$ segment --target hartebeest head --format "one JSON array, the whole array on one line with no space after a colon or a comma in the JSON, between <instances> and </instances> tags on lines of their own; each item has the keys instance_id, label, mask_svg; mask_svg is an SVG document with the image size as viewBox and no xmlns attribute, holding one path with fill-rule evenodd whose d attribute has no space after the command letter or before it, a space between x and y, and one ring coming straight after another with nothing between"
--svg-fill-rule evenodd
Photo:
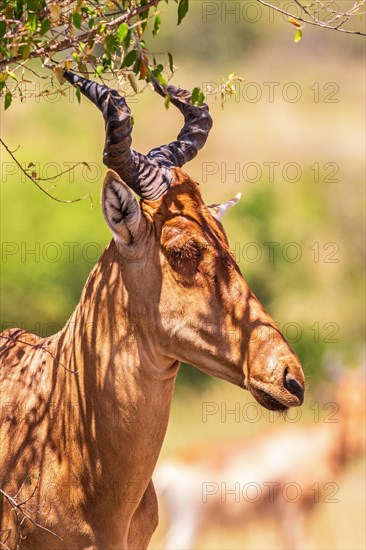
<instances>
[{"instance_id":1,"label":"hartebeest head","mask_svg":"<svg viewBox=\"0 0 366 550\"><path fill-rule=\"evenodd\" d=\"M120 264L124 281L129 282L130 311L136 322L143 325L149 347L162 356L192 364L211 375L221 378L248 389L260 404L269 409L282 410L302 404L304 393L304 377L299 360L276 326L272 318L267 314L242 277L219 218L237 199L221 205L205 206L198 185L180 167L193 158L204 144L212 125L207 105L200 107L191 104L189 92L170 86L165 90L155 84L156 90L163 95L169 94L171 101L184 115L185 123L175 142L151 150L146 156L131 149L131 130L130 111L124 99L114 90L66 72L64 77L79 88L103 113L106 126L104 162L109 168L104 181L101 200L105 219L112 232L120 257ZM136 199L135 192L142 198L141 202ZM142 315L141 302L146 304ZM136 301L135 316L133 309Z\"/></svg>"}]
</instances>

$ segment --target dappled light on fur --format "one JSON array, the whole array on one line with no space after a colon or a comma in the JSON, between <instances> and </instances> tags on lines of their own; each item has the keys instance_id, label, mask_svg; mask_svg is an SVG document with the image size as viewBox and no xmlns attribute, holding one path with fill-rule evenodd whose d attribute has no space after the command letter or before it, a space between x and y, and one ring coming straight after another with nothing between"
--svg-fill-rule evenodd
<instances>
[{"instance_id":1,"label":"dappled light on fur","mask_svg":"<svg viewBox=\"0 0 366 550\"><path fill-rule=\"evenodd\" d=\"M15 546L25 537L27 550L137 549L146 548L157 523L157 504L151 478L167 428L171 398L180 360L190 363L207 373L249 390L263 407L275 410L301 405L303 397L285 382L289 373L303 392L304 378L299 360L243 279L229 246L223 227L204 204L197 184L180 168L169 166L170 188L155 200L142 189L145 182L141 180L136 187L143 199L140 203L118 173L108 169L102 192L102 209L113 238L87 280L78 305L63 329L53 336L43 339L24 331L13 329L4 333L0 352L2 367L1 486L8 495L18 494L28 478L27 489L34 491L30 500L34 521L44 526L48 531L23 518L19 519L9 501L3 502L2 530L6 530L6 544ZM102 88L102 113L113 118L113 124L107 126L106 148L110 146L110 133L119 132L117 121L126 113L115 112L108 89ZM174 142L168 146L182 160L181 153L190 158L202 144L202 139L193 138L192 151ZM191 106L176 99L185 114L185 129L190 128ZM135 158L124 141L121 151L123 158ZM202 115L202 124L207 125L207 116L194 110L194 117ZM62 542L49 531L61 533Z\"/></svg>"}]
</instances>

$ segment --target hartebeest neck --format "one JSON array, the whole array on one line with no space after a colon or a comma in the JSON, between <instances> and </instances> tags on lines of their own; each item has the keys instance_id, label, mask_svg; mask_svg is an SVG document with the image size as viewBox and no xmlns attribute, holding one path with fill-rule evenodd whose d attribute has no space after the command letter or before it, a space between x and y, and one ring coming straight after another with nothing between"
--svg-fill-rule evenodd
<instances>
[{"instance_id":1,"label":"hartebeest neck","mask_svg":"<svg viewBox=\"0 0 366 550\"><path fill-rule=\"evenodd\" d=\"M149 328L138 316L129 314L137 309L131 308L130 300L142 301L139 292L143 283L135 280L136 289L135 297L130 296L121 269L121 260L114 242L112 241L88 278L79 303L67 326L59 335L57 344L63 350L61 355L68 368L76 373L66 372L68 397L80 410L80 428L83 432L83 440L92 442L86 453L95 457L90 462L99 462L102 470L114 481L125 476L132 477L143 491L151 477L166 431L172 394L178 365L173 359L160 356L156 352ZM116 463L122 467L116 469Z\"/></svg>"}]
</instances>

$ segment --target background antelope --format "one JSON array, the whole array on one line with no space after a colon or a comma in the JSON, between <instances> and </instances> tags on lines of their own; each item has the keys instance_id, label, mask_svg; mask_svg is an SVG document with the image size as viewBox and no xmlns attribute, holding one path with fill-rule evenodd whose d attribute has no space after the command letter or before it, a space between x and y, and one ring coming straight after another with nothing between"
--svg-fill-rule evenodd
<instances>
[{"instance_id":1,"label":"background antelope","mask_svg":"<svg viewBox=\"0 0 366 550\"><path fill-rule=\"evenodd\" d=\"M243 538L249 526L259 521L262 528L270 518L278 531L281 548L292 549L316 548L309 534L308 522L311 512L325 502L331 509L344 498L340 479L345 469L353 459L363 454L365 450L365 374L360 369L342 373L336 384L327 394L328 403L326 421L322 418L312 425L287 424L271 431L266 430L244 441L213 441L183 449L161 463L153 474L159 500L166 512L165 521L164 548L171 550L190 550L197 548L210 528L220 525L228 531L234 527L241 530Z\"/></svg>"},{"instance_id":2,"label":"background antelope","mask_svg":"<svg viewBox=\"0 0 366 550\"><path fill-rule=\"evenodd\" d=\"M156 89L163 95L169 93L172 103L184 114L185 124L176 141L143 155L131 149L130 110L117 92L66 72L64 76L102 110L106 126L104 162L109 168L104 181L101 199L102 211L114 237L87 280L78 305L65 327L51 338L42 338L17 328L3 332L0 352L2 367L1 487L4 492L2 523L2 543L13 549L23 538L26 550L145 549L157 524L157 504L151 478L165 434L174 384L180 361L192 363L207 373L249 390L261 405L280 412L303 403L304 376L298 359L241 276L219 218L236 200L221 205L204 206L198 186L180 167L193 158L205 142L212 123L206 105L201 108L191 105L188 93L173 87ZM134 191L142 198L138 203Z\"/></svg>"}]
</instances>

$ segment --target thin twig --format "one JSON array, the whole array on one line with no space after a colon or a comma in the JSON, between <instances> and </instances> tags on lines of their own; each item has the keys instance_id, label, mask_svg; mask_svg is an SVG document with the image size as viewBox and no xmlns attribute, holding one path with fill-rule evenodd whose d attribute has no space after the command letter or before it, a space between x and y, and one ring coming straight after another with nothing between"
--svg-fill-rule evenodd
<instances>
[{"instance_id":1,"label":"thin twig","mask_svg":"<svg viewBox=\"0 0 366 550\"><path fill-rule=\"evenodd\" d=\"M264 0L256 0L261 4L282 14L295 19L302 22L307 23L311 25L329 29L349 34L364 36L366 36L366 33L360 31L356 31L344 29L327 24L319 19L314 18L314 20L310 20L289 12L279 7ZM341 14L337 14L337 18L342 15Z\"/></svg>"},{"instance_id":2,"label":"thin twig","mask_svg":"<svg viewBox=\"0 0 366 550\"><path fill-rule=\"evenodd\" d=\"M305 13L309 16L314 18L315 19L314 15L309 12L305 7L306 6L303 6L299 0L294 0L295 2L300 8Z\"/></svg>"},{"instance_id":3,"label":"thin twig","mask_svg":"<svg viewBox=\"0 0 366 550\"><path fill-rule=\"evenodd\" d=\"M0 543L1 547L5 549L6 550L13 550L3 542L1 540ZM2 535L4 533L9 532L9 533L13 530L9 529L5 529L0 531L0 535Z\"/></svg>"},{"instance_id":4,"label":"thin twig","mask_svg":"<svg viewBox=\"0 0 366 550\"><path fill-rule=\"evenodd\" d=\"M33 182L39 190L53 200L60 203L69 203L67 204L79 202L88 198L90 199L91 205L93 204L91 195L89 194L83 196L75 199L64 200L54 196L47 192L42 186L38 184L37 180L30 175L22 166L13 153L0 137L0 142L4 147L17 165L20 169L26 176L29 180Z\"/></svg>"},{"instance_id":5,"label":"thin twig","mask_svg":"<svg viewBox=\"0 0 366 550\"><path fill-rule=\"evenodd\" d=\"M5 491L0 488L0 493L6 498L9 503L15 510L19 510L24 517L25 517L34 525L53 535L62 541L63 540L59 535L42 525L38 523L23 509L24 503L28 501L30 499L28 499L22 503L17 503L17 502L14 497L12 497L5 492ZM31 496L35 495L34 494L34 490L32 494ZM37 479L37 483L38 485L38 481ZM36 487L37 489L37 484Z\"/></svg>"},{"instance_id":6,"label":"thin twig","mask_svg":"<svg viewBox=\"0 0 366 550\"><path fill-rule=\"evenodd\" d=\"M13 338L5 336L2 334L0 334L0 338L6 339L6 340L18 343L21 343L29 346L36 349L40 349L48 353L57 363L59 365L67 371L71 373L72 374L76 374L80 371L70 369L63 364L58 360L56 358L47 348L40 344L32 344L23 340L21 340L17 338Z\"/></svg>"},{"instance_id":7,"label":"thin twig","mask_svg":"<svg viewBox=\"0 0 366 550\"><path fill-rule=\"evenodd\" d=\"M75 162L73 166L53 176L45 178L37 177L37 181L50 181L60 177L63 175L72 171L75 170L76 167L82 165L87 165L83 162L78 161L80 162Z\"/></svg>"}]
</instances>

